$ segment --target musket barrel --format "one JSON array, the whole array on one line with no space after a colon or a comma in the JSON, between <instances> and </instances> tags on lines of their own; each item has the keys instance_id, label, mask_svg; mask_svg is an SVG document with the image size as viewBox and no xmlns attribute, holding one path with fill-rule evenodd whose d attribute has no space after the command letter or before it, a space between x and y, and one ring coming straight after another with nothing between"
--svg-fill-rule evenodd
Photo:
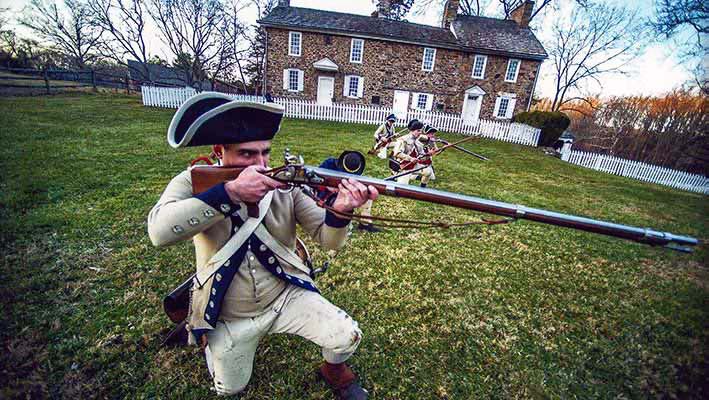
<instances>
[{"instance_id":1,"label":"musket barrel","mask_svg":"<svg viewBox=\"0 0 709 400\"><path fill-rule=\"evenodd\" d=\"M461 194L410 185L401 184L370 177L349 174L336 171L312 167L306 167L323 179L325 184L337 186L339 180L348 178L357 180L365 184L374 186L381 194L419 200L508 217L527 220L622 238L651 245L660 245L665 246L673 244L686 245L698 245L696 238L631 226L604 221L518 205ZM673 250L690 251L690 249L667 246Z\"/></svg>"}]
</instances>

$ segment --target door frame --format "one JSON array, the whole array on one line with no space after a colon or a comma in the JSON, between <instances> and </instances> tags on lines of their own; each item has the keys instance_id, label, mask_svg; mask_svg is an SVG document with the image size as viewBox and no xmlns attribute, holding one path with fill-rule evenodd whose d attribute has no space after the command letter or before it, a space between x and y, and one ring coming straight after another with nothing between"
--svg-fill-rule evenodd
<instances>
[{"instance_id":1,"label":"door frame","mask_svg":"<svg viewBox=\"0 0 709 400\"><path fill-rule=\"evenodd\" d=\"M316 94L316 102L319 104L323 104L318 102L318 99L320 91L321 80L330 80L332 83L332 96L330 96L329 101L326 105L332 105L333 101L335 85L335 79L334 77L324 76L318 76L318 86Z\"/></svg>"},{"instance_id":2,"label":"door frame","mask_svg":"<svg viewBox=\"0 0 709 400\"><path fill-rule=\"evenodd\" d=\"M461 118L464 122L464 124L473 124L478 122L480 118L480 114L483 98L486 93L483 89L476 85L467 89L464 93L464 99L463 106L461 112ZM466 120L466 115L469 107L475 107L475 110L473 110L473 116L470 120ZM478 95L478 100L475 100L475 104L471 104L469 101L469 95Z\"/></svg>"}]
</instances>

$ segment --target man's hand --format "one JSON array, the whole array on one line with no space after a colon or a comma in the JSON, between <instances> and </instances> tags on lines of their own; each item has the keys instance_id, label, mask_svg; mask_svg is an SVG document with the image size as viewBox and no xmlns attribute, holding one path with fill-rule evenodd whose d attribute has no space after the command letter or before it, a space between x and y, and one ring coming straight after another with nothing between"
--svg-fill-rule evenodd
<instances>
[{"instance_id":1,"label":"man's hand","mask_svg":"<svg viewBox=\"0 0 709 400\"><path fill-rule=\"evenodd\" d=\"M369 200L376 200L378 193L377 189L373 186L367 186L353 179L343 179L338 187L338 194L332 207L337 211L341 212L350 213L354 209L362 205Z\"/></svg>"},{"instance_id":2,"label":"man's hand","mask_svg":"<svg viewBox=\"0 0 709 400\"><path fill-rule=\"evenodd\" d=\"M288 186L260 173L268 169L261 166L249 166L241 172L237 178L225 184L225 190L234 204L240 202L257 204L269 191L279 188Z\"/></svg>"}]
</instances>

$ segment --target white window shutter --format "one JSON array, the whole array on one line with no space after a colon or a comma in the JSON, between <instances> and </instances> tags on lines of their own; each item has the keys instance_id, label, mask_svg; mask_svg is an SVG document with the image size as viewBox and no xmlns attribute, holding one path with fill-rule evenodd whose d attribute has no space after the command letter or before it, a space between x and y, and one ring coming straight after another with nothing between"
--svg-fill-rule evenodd
<instances>
[{"instance_id":1,"label":"white window shutter","mask_svg":"<svg viewBox=\"0 0 709 400\"><path fill-rule=\"evenodd\" d=\"M506 118L512 118L516 100L517 99L513 98L509 100L508 106L506 114Z\"/></svg>"},{"instance_id":2,"label":"white window shutter","mask_svg":"<svg viewBox=\"0 0 709 400\"><path fill-rule=\"evenodd\" d=\"M493 114L493 117L497 118L498 117L498 113L502 97L497 97L495 103Z\"/></svg>"},{"instance_id":3,"label":"white window shutter","mask_svg":"<svg viewBox=\"0 0 709 400\"><path fill-rule=\"evenodd\" d=\"M298 91L301 91L302 93L304 86L304 71L300 70L298 70Z\"/></svg>"},{"instance_id":4,"label":"white window shutter","mask_svg":"<svg viewBox=\"0 0 709 400\"><path fill-rule=\"evenodd\" d=\"M343 92L343 96L347 97L349 93L350 76L349 75L345 75L344 79Z\"/></svg>"},{"instance_id":5,"label":"white window shutter","mask_svg":"<svg viewBox=\"0 0 709 400\"><path fill-rule=\"evenodd\" d=\"M284 69L283 72L283 88L284 90L288 90L289 88L289 71L288 69Z\"/></svg>"},{"instance_id":6,"label":"white window shutter","mask_svg":"<svg viewBox=\"0 0 709 400\"><path fill-rule=\"evenodd\" d=\"M428 111L432 110L433 99L433 95L431 94L430 93L427 97L426 106L426 110Z\"/></svg>"},{"instance_id":7,"label":"white window shutter","mask_svg":"<svg viewBox=\"0 0 709 400\"><path fill-rule=\"evenodd\" d=\"M361 98L363 97L364 79L363 77L359 77L358 84L357 98Z\"/></svg>"}]
</instances>

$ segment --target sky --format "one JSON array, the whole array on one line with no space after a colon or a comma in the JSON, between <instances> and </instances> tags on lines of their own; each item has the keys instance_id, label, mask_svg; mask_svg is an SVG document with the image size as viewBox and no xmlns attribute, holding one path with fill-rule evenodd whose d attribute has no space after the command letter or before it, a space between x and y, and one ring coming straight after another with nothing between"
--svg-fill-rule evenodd
<instances>
[{"instance_id":1,"label":"sky","mask_svg":"<svg viewBox=\"0 0 709 400\"><path fill-rule=\"evenodd\" d=\"M587 88L587 93L598 94L603 96L632 95L660 95L673 89L692 79L692 74L678 61L675 41L670 40L650 45L636 60L627 65L625 74L606 75L600 78L601 86L593 85ZM373 0L291 0L291 6L312 8L364 15L370 15L375 7ZM535 33L542 42L549 37L549 28L553 19L569 15L576 3L571 0L558 0L559 7L555 10L550 10L543 15L537 24ZM554 93L554 82L551 62L548 60L543 63L540 77L537 84L536 93L538 97L552 97ZM437 7L429 7L425 13L409 13L406 18L412 22L431 25L439 25L441 10ZM654 0L628 0L623 3L638 10L642 17L650 17L654 9ZM0 0L0 7L8 7L17 14L28 4L30 0ZM156 36L150 42L151 52L169 60L166 49L162 48ZM256 12L254 8L243 11L243 21L250 24L256 23ZM499 16L500 11L496 6L496 1L491 1L485 15ZM29 36L27 31L20 27L20 33Z\"/></svg>"}]
</instances>

